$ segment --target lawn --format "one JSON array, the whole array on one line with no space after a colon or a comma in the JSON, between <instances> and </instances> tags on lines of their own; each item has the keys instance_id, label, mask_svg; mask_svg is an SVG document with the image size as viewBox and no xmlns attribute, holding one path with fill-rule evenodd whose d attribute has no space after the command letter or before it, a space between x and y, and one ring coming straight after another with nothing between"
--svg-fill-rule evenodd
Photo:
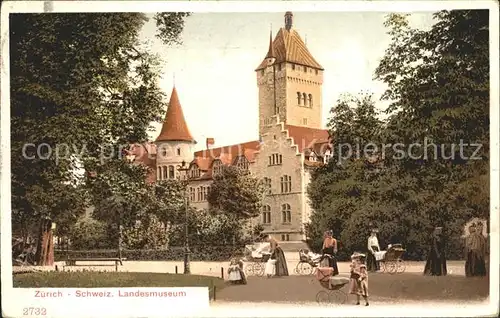
<instances>
[{"instance_id":1,"label":"lawn","mask_svg":"<svg viewBox=\"0 0 500 318\"><path fill-rule=\"evenodd\" d=\"M13 276L13 286L23 288L108 288L131 287L210 287L210 294L215 286L218 291L227 286L221 278L207 276L158 273L128 272L94 272L90 271L78 272L42 272L18 274Z\"/></svg>"}]
</instances>

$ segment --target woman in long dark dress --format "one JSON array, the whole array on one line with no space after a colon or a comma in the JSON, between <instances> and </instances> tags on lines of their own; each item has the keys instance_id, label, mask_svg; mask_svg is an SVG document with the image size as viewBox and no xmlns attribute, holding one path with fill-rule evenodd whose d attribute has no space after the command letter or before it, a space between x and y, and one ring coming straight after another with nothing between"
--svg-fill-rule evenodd
<instances>
[{"instance_id":1,"label":"woman in long dark dress","mask_svg":"<svg viewBox=\"0 0 500 318\"><path fill-rule=\"evenodd\" d=\"M339 273L336 259L337 247L337 240L333 237L333 233L332 231L329 231L325 232L325 237L323 242L322 251L324 255L328 255L329 267L333 267L333 275L338 275Z\"/></svg>"},{"instance_id":2,"label":"woman in long dark dress","mask_svg":"<svg viewBox=\"0 0 500 318\"><path fill-rule=\"evenodd\" d=\"M427 260L424 271L424 275L439 276L447 276L447 271L444 241L442 234L442 227L435 227L431 243L429 249Z\"/></svg>"},{"instance_id":3,"label":"woman in long dark dress","mask_svg":"<svg viewBox=\"0 0 500 318\"><path fill-rule=\"evenodd\" d=\"M283 251L279 245L278 244L276 240L269 235L265 235L264 238L266 241L270 243L270 250L271 254L270 258L276 260L276 265L275 276L289 276L286 259Z\"/></svg>"}]
</instances>

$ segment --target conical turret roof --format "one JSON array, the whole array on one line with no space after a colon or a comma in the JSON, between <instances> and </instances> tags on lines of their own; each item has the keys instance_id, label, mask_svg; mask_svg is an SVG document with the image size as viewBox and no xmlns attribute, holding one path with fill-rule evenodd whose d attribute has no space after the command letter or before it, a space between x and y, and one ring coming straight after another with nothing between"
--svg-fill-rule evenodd
<instances>
[{"instance_id":1,"label":"conical turret roof","mask_svg":"<svg viewBox=\"0 0 500 318\"><path fill-rule=\"evenodd\" d=\"M156 140L157 141L183 141L196 142L192 136L186 123L185 119L179 99L176 88L174 87L171 95L168 107L163 125L160 133Z\"/></svg>"}]
</instances>

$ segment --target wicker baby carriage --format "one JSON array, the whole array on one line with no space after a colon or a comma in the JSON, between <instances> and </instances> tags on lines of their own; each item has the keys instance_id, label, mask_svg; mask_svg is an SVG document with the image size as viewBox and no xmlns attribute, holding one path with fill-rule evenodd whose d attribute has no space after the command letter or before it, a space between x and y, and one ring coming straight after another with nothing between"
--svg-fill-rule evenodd
<instances>
[{"instance_id":1,"label":"wicker baby carriage","mask_svg":"<svg viewBox=\"0 0 500 318\"><path fill-rule=\"evenodd\" d=\"M244 270L247 276L264 276L265 264L270 258L270 253L260 252L256 253L256 249L254 245L245 245L244 261L246 262Z\"/></svg>"},{"instance_id":2,"label":"wicker baby carriage","mask_svg":"<svg viewBox=\"0 0 500 318\"><path fill-rule=\"evenodd\" d=\"M349 278L340 276L333 276L333 268L329 267L318 267L316 271L316 277L320 284L324 289L320 291L316 294L316 301L321 304L322 303L333 303L342 304L347 301L348 295L342 288L349 283Z\"/></svg>"},{"instance_id":3,"label":"wicker baby carriage","mask_svg":"<svg viewBox=\"0 0 500 318\"><path fill-rule=\"evenodd\" d=\"M299 275L310 275L314 273L314 269L318 267L322 261L332 256L327 254L323 255L317 254L311 257L309 253L309 250L305 249L300 249L299 252L299 261L295 269L295 273Z\"/></svg>"},{"instance_id":4,"label":"wicker baby carriage","mask_svg":"<svg viewBox=\"0 0 500 318\"><path fill-rule=\"evenodd\" d=\"M401 259L406 249L403 249L401 244L394 244L388 248L388 249L385 253L380 261L381 272L386 272L392 274L399 273L403 273L405 270L405 262Z\"/></svg>"}]
</instances>

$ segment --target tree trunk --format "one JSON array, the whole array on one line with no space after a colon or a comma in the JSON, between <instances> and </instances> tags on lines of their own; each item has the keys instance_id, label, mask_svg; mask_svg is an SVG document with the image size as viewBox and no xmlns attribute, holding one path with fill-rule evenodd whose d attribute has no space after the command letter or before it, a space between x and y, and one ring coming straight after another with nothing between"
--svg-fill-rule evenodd
<instances>
[{"instance_id":1,"label":"tree trunk","mask_svg":"<svg viewBox=\"0 0 500 318\"><path fill-rule=\"evenodd\" d=\"M49 219L42 219L40 223L39 240L38 238L36 253L35 255L36 265L41 266L48 266L53 265L54 261L54 248L53 244L52 221Z\"/></svg>"}]
</instances>

